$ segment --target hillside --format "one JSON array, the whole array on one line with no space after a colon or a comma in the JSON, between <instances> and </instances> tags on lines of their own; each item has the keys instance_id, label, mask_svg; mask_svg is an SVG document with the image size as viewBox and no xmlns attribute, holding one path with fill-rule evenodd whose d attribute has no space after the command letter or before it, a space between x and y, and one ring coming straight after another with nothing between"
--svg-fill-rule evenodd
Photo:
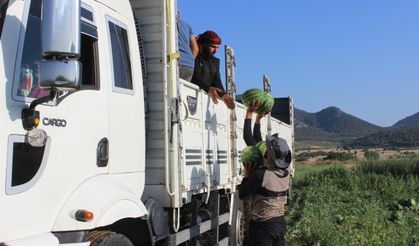
<instances>
[{"instance_id":1,"label":"hillside","mask_svg":"<svg viewBox=\"0 0 419 246\"><path fill-rule=\"evenodd\" d=\"M294 115L295 137L298 148L299 147L316 144L323 145L358 147L362 148L367 147L415 147L419 146L419 112L413 115L399 121L391 127L385 128L375 125L344 112L339 108L331 106L315 113L310 113L294 107ZM272 116L289 124L289 98L275 98L275 104L272 110Z\"/></svg>"},{"instance_id":2,"label":"hillside","mask_svg":"<svg viewBox=\"0 0 419 246\"><path fill-rule=\"evenodd\" d=\"M297 141L327 141L336 142L347 141L378 132L383 128L367 122L344 112L336 107L329 107L316 113L310 113L296 108L294 109L296 138Z\"/></svg>"},{"instance_id":3,"label":"hillside","mask_svg":"<svg viewBox=\"0 0 419 246\"><path fill-rule=\"evenodd\" d=\"M415 126L404 127L394 128L389 128L377 133L369 135L356 139L346 145L349 147L357 148L360 147L364 148L367 147L419 147L419 125Z\"/></svg>"},{"instance_id":4,"label":"hillside","mask_svg":"<svg viewBox=\"0 0 419 246\"><path fill-rule=\"evenodd\" d=\"M415 114L405 118L399 121L392 126L392 128L404 127L409 126L419 125L419 112Z\"/></svg>"}]
</instances>

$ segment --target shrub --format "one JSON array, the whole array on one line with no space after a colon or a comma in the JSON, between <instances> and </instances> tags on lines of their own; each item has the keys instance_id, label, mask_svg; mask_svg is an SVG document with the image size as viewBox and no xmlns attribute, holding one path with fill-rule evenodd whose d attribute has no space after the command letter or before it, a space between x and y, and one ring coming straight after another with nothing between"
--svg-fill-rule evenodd
<instances>
[{"instance_id":1,"label":"shrub","mask_svg":"<svg viewBox=\"0 0 419 246\"><path fill-rule=\"evenodd\" d=\"M411 175L415 176L419 179L419 158L401 158L403 159L397 158L399 159L393 159L377 161L365 161L360 163L355 169L358 173L372 173L385 175L389 175L399 177L405 177Z\"/></svg>"},{"instance_id":2,"label":"shrub","mask_svg":"<svg viewBox=\"0 0 419 246\"><path fill-rule=\"evenodd\" d=\"M379 158L379 153L375 151L369 150L368 150L364 152L364 155L365 159L370 160L378 160Z\"/></svg>"},{"instance_id":3,"label":"shrub","mask_svg":"<svg viewBox=\"0 0 419 246\"><path fill-rule=\"evenodd\" d=\"M341 167L335 167L317 172L309 173L300 179L294 180L291 192L291 200L287 206L286 219L288 223L288 231L286 235L287 245L419 245L419 191L419 159L401 159L403 160L373 161L365 161L353 169L345 169Z\"/></svg>"},{"instance_id":4,"label":"shrub","mask_svg":"<svg viewBox=\"0 0 419 246\"><path fill-rule=\"evenodd\" d=\"M323 159L327 160L331 160L344 161L356 159L356 157L353 153L349 152L331 152Z\"/></svg>"}]
</instances>

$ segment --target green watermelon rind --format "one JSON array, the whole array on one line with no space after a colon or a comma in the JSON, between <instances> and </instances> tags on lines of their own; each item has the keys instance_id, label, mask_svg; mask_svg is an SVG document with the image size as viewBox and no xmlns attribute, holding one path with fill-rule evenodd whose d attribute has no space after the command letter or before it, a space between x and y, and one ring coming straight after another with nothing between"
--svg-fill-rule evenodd
<instances>
[{"instance_id":1,"label":"green watermelon rind","mask_svg":"<svg viewBox=\"0 0 419 246\"><path fill-rule=\"evenodd\" d=\"M266 142L262 140L263 141L258 142L255 146L259 149L263 157L264 155L265 157L266 149L267 149L266 146Z\"/></svg>"},{"instance_id":2,"label":"green watermelon rind","mask_svg":"<svg viewBox=\"0 0 419 246\"><path fill-rule=\"evenodd\" d=\"M274 99L270 93L265 92L263 95L262 105L255 111L258 113L267 113L271 111L274 105Z\"/></svg>"},{"instance_id":3,"label":"green watermelon rind","mask_svg":"<svg viewBox=\"0 0 419 246\"><path fill-rule=\"evenodd\" d=\"M261 90L256 88L252 88L247 90L242 94L242 100L243 104L248 108L253 101L258 101L262 103L261 101L264 100L264 92Z\"/></svg>"},{"instance_id":4,"label":"green watermelon rind","mask_svg":"<svg viewBox=\"0 0 419 246\"><path fill-rule=\"evenodd\" d=\"M261 151L255 146L248 146L244 148L241 153L240 160L243 163L258 163L261 161L262 157Z\"/></svg>"}]
</instances>

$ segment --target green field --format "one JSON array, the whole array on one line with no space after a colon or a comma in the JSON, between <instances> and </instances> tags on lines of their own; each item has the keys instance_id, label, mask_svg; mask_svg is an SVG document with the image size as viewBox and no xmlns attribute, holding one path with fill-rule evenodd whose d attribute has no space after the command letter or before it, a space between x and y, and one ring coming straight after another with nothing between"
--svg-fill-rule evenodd
<instances>
[{"instance_id":1,"label":"green field","mask_svg":"<svg viewBox=\"0 0 419 246\"><path fill-rule=\"evenodd\" d=\"M297 164L296 175L293 181L291 192L291 198L287 208L286 218L288 223L287 245L419 245L419 158L414 159L401 159L395 160L362 162L349 169L338 164L306 166Z\"/></svg>"}]
</instances>

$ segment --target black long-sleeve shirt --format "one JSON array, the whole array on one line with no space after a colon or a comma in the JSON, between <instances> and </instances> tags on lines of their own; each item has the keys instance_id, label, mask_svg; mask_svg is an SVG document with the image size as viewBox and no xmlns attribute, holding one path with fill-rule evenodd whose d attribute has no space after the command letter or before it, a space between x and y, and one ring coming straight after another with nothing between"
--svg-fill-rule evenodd
<instances>
[{"instance_id":1,"label":"black long-sleeve shirt","mask_svg":"<svg viewBox=\"0 0 419 246\"><path fill-rule=\"evenodd\" d=\"M249 177L244 177L239 187L239 199L242 199L248 196L253 194L255 191L261 187L263 176L267 168L263 168L255 170Z\"/></svg>"},{"instance_id":2,"label":"black long-sleeve shirt","mask_svg":"<svg viewBox=\"0 0 419 246\"><path fill-rule=\"evenodd\" d=\"M244 123L243 136L245 142L247 146L253 146L257 144L258 142L262 141L261 131L260 130L260 124L255 123L254 126L253 130L253 134L252 135L251 124L251 119L245 119Z\"/></svg>"},{"instance_id":3,"label":"black long-sleeve shirt","mask_svg":"<svg viewBox=\"0 0 419 246\"><path fill-rule=\"evenodd\" d=\"M213 56L207 57L199 53L195 59L195 65L193 75L191 81L205 91L208 92L210 87L214 87L218 88L222 90L222 92L218 92L218 94L221 98L226 93L223 86L221 81L219 67L220 63L219 59Z\"/></svg>"}]
</instances>

